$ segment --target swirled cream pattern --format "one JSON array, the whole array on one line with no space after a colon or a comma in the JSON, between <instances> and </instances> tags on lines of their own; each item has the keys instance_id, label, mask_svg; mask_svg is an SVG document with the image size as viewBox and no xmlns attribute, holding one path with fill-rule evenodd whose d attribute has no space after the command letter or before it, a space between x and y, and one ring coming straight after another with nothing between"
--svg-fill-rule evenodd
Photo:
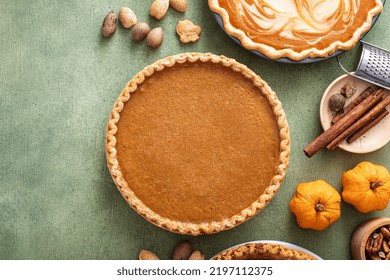
<instances>
[{"instance_id":1,"label":"swirled cream pattern","mask_svg":"<svg viewBox=\"0 0 390 280\"><path fill-rule=\"evenodd\" d=\"M219 4L228 12L231 23L234 27L242 31L253 41L259 43L263 43L278 49L289 48L298 51L313 47L321 49L335 41L340 41L345 42L351 38L355 30L363 24L367 17L368 12L376 6L375 1L371 0L219 0Z\"/></svg>"}]
</instances>

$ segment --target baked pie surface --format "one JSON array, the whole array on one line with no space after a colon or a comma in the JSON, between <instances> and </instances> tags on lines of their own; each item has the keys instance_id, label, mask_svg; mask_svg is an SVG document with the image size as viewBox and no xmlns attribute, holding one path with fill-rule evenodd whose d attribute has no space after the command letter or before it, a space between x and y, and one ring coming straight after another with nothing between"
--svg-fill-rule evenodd
<instances>
[{"instance_id":1,"label":"baked pie surface","mask_svg":"<svg viewBox=\"0 0 390 280\"><path fill-rule=\"evenodd\" d=\"M249 244L240 245L224 251L217 255L212 258L215 260L318 260L311 255L296 249L292 249L282 245L277 244L263 243L247 243Z\"/></svg>"},{"instance_id":2,"label":"baked pie surface","mask_svg":"<svg viewBox=\"0 0 390 280\"><path fill-rule=\"evenodd\" d=\"M106 143L107 163L113 179L124 198L137 212L156 225L174 232L196 235L213 233L233 227L252 217L266 206L276 193L284 177L288 165L290 150L289 130L283 109L276 95L266 83L250 69L232 59L211 54L187 53L169 57L156 62L140 72L126 85L115 104L108 121Z\"/></svg>"},{"instance_id":3,"label":"baked pie surface","mask_svg":"<svg viewBox=\"0 0 390 280\"><path fill-rule=\"evenodd\" d=\"M276 59L286 57L296 61L302 60L306 58L326 57L339 50L349 50L355 46L363 34L370 29L373 18L383 10L383 3L379 0L287 0L283 1L273 0L208 0L209 7L222 17L224 27L227 33L238 38L245 48L258 51L272 59Z\"/></svg>"}]
</instances>

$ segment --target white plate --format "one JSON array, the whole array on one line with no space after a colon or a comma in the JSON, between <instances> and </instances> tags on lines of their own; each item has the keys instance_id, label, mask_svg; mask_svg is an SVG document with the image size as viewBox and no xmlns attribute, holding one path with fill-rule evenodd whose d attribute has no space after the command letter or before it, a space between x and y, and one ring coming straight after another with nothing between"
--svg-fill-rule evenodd
<instances>
[{"instance_id":1,"label":"white plate","mask_svg":"<svg viewBox=\"0 0 390 280\"><path fill-rule=\"evenodd\" d=\"M390 140L390 115L388 115L375 126L368 131L362 136L350 144L344 140L338 147L349 152L362 154L372 152L381 148L387 144ZM352 81L356 84L357 88L355 95L346 99L346 105L369 86L376 88L376 86L347 74L344 74L332 82L325 91L322 98L320 106L320 118L323 129L326 130L331 126L331 120L334 114L328 107L328 103L330 96L339 92L343 85ZM390 111L390 105L386 107Z\"/></svg>"},{"instance_id":2,"label":"white plate","mask_svg":"<svg viewBox=\"0 0 390 280\"><path fill-rule=\"evenodd\" d=\"M287 248L288 248L301 251L310 255L317 259L321 260L323 259L314 253L304 248L297 245L282 241L270 240L258 240L256 241L252 241L239 244L226 249L217 254L210 259L212 259L221 253L243 245L256 243L271 244L275 244L283 246Z\"/></svg>"}]
</instances>

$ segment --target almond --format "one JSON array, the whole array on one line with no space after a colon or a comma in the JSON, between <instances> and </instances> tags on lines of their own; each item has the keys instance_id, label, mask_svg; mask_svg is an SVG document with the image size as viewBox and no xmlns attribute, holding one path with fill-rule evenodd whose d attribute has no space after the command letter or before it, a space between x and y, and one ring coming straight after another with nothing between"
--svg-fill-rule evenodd
<instances>
[{"instance_id":1,"label":"almond","mask_svg":"<svg viewBox=\"0 0 390 280\"><path fill-rule=\"evenodd\" d=\"M187 0L169 0L169 5L177 11L180 12L186 12L187 10Z\"/></svg>"},{"instance_id":2,"label":"almond","mask_svg":"<svg viewBox=\"0 0 390 280\"><path fill-rule=\"evenodd\" d=\"M160 260L160 259L157 255L152 252L148 250L141 250L139 254L139 260Z\"/></svg>"},{"instance_id":3,"label":"almond","mask_svg":"<svg viewBox=\"0 0 390 280\"><path fill-rule=\"evenodd\" d=\"M137 19L135 14L132 9L131 9L127 7L121 7L118 18L124 28L130 28L137 23Z\"/></svg>"},{"instance_id":4,"label":"almond","mask_svg":"<svg viewBox=\"0 0 390 280\"><path fill-rule=\"evenodd\" d=\"M205 258L203 254L198 250L195 251L190 255L189 260L204 260Z\"/></svg>"},{"instance_id":5,"label":"almond","mask_svg":"<svg viewBox=\"0 0 390 280\"><path fill-rule=\"evenodd\" d=\"M169 6L169 0L154 0L150 7L150 15L155 18L159 20L160 20L164 17L168 10Z\"/></svg>"}]
</instances>

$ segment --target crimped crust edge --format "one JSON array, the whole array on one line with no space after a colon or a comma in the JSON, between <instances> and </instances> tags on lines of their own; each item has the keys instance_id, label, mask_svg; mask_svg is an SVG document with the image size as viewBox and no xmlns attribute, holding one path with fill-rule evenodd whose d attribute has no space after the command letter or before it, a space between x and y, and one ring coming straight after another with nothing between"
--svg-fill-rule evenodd
<instances>
[{"instance_id":1,"label":"crimped crust edge","mask_svg":"<svg viewBox=\"0 0 390 280\"><path fill-rule=\"evenodd\" d=\"M226 32L230 35L236 37L246 49L257 51L274 60L282 58L288 58L294 61L299 61L308 58L314 58L327 57L335 52L339 50L350 50L357 44L363 34L367 32L371 27L373 18L382 12L383 8L383 4L380 0L376 0L376 7L370 11L364 24L355 31L351 39L345 42L337 41L326 48L322 50L315 48L308 49L301 52L297 52L291 49L284 49L278 50L264 44L253 42L243 31L236 28L231 25L229 20L229 16L226 10L220 7L218 0L208 0L209 7L214 12L220 15Z\"/></svg>"},{"instance_id":2,"label":"crimped crust edge","mask_svg":"<svg viewBox=\"0 0 390 280\"><path fill-rule=\"evenodd\" d=\"M176 233L194 235L210 234L229 229L238 225L254 216L264 208L276 194L280 187L280 185L284 179L289 162L290 154L290 134L286 117L281 104L276 95L264 80L247 67L233 59L208 53L184 53L175 55L159 60L143 69L128 82L116 101L110 114L106 130L106 153L107 165L113 179L118 189L129 205L138 213L150 222L160 227ZM241 72L245 77L252 80L254 85L260 89L267 98L273 110L279 130L280 144L279 163L277 167L276 174L272 177L271 182L262 195L248 207L244 209L239 213L230 218L214 222L197 224L193 223L176 221L161 216L153 211L140 200L131 189L123 177L116 155L116 140L115 135L117 131L117 124L120 118L120 114L124 107L124 104L129 100L131 93L136 91L138 86L144 81L146 77L151 76L156 71L161 71L166 67L170 67L177 63L183 63L187 61L192 62L197 61L219 63L232 69L237 72Z\"/></svg>"}]
</instances>

